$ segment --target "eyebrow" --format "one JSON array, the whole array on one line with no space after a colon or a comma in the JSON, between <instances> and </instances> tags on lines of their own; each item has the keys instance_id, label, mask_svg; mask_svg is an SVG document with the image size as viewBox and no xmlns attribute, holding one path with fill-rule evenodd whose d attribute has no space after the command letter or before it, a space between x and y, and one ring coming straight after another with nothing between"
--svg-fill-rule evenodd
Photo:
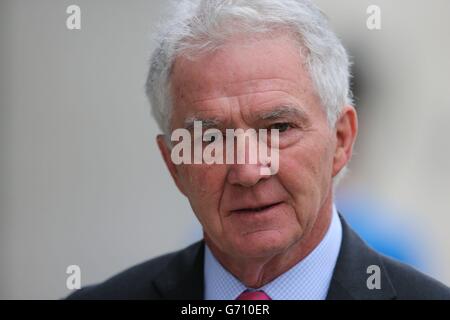
<instances>
[{"instance_id":1,"label":"eyebrow","mask_svg":"<svg viewBox=\"0 0 450 320\"><path fill-rule=\"evenodd\" d=\"M259 114L259 118L262 120L274 120L285 117L295 117L300 119L304 121L308 121L309 117L305 111L298 107L287 105L283 105L273 108L272 110Z\"/></svg>"},{"instance_id":2,"label":"eyebrow","mask_svg":"<svg viewBox=\"0 0 450 320\"><path fill-rule=\"evenodd\" d=\"M194 128L194 124L197 120L202 122L202 128L204 129L215 128L219 127L222 123L223 122L216 118L204 118L196 116L192 116L192 117L187 118L184 123L184 128L188 130L192 130Z\"/></svg>"},{"instance_id":3,"label":"eyebrow","mask_svg":"<svg viewBox=\"0 0 450 320\"><path fill-rule=\"evenodd\" d=\"M295 106L287 105L284 105L273 108L272 110L259 114L258 117L262 120L276 120L282 118L287 118L293 117L298 118L304 122L308 122L308 117L305 111ZM223 122L217 118L205 118L197 116L191 116L185 120L184 124L184 128L188 130L194 129L194 125L196 121L201 121L203 129L217 128L223 126Z\"/></svg>"}]
</instances>

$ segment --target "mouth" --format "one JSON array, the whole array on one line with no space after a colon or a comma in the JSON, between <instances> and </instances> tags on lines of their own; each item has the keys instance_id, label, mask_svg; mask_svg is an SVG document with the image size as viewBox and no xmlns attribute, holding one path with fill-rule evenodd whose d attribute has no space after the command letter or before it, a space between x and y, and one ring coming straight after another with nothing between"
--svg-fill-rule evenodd
<instances>
[{"instance_id":1,"label":"mouth","mask_svg":"<svg viewBox=\"0 0 450 320\"><path fill-rule=\"evenodd\" d=\"M269 211L282 203L283 202L279 202L275 203L258 207L244 208L236 210L231 211L232 213L237 214L244 214L259 213L263 213Z\"/></svg>"}]
</instances>

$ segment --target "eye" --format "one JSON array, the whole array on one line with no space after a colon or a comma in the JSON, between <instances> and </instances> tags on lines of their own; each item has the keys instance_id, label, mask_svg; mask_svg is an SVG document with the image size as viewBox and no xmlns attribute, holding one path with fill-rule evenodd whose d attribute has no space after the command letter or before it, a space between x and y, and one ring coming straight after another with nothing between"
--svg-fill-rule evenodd
<instances>
[{"instance_id":1,"label":"eye","mask_svg":"<svg viewBox=\"0 0 450 320\"><path fill-rule=\"evenodd\" d=\"M203 142L206 144L211 144L217 140L222 134L218 133L219 132L216 132L212 133L205 133L204 135Z\"/></svg>"},{"instance_id":2,"label":"eye","mask_svg":"<svg viewBox=\"0 0 450 320\"><path fill-rule=\"evenodd\" d=\"M276 123L269 126L270 131L271 130L274 129L278 129L280 133L287 131L292 126L288 123Z\"/></svg>"}]
</instances>

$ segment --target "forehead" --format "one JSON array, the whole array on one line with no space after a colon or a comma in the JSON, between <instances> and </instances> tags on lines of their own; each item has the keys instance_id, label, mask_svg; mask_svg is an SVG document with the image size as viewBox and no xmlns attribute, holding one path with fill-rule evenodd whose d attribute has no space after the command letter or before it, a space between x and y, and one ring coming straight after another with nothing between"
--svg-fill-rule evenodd
<instances>
[{"instance_id":1,"label":"forehead","mask_svg":"<svg viewBox=\"0 0 450 320\"><path fill-rule=\"evenodd\" d=\"M274 100L304 100L314 93L309 75L304 66L299 45L289 36L280 36L253 40L239 39L231 40L214 52L202 55L193 60L181 56L176 59L172 73L171 82L174 101L174 113L187 113L191 111L209 111L211 105L220 108L219 104L228 103L231 98L238 98L241 104L250 106L269 104ZM287 105L294 101L285 101Z\"/></svg>"}]
</instances>

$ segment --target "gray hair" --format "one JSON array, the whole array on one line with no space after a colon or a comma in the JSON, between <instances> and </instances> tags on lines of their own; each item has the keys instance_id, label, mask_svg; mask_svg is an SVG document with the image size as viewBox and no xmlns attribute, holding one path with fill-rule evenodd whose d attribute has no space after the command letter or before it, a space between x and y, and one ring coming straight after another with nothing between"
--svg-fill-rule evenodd
<instances>
[{"instance_id":1,"label":"gray hair","mask_svg":"<svg viewBox=\"0 0 450 320\"><path fill-rule=\"evenodd\" d=\"M350 63L346 50L330 27L327 20L318 7L308 0L180 0L173 3L173 17L160 26L156 48L151 58L150 68L146 84L146 92L152 107L152 113L160 128L168 136L170 132L170 119L172 112L172 102L170 82L171 70L177 56L182 55L191 57L203 52L210 52L218 48L234 34L245 34L252 35L269 33L281 28L287 28L300 43L306 66L323 107L326 112L330 126L334 125L343 106L352 103L352 95L350 89Z\"/></svg>"}]
</instances>

